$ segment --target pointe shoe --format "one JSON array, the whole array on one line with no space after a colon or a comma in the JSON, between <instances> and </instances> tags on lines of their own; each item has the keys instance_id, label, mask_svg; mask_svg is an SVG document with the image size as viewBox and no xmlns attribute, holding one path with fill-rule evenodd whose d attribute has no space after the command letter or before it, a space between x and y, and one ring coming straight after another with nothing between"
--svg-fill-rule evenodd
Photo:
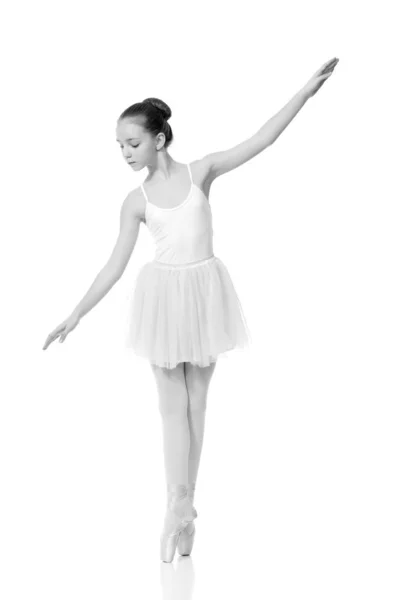
<instances>
[{"instance_id":1,"label":"pointe shoe","mask_svg":"<svg viewBox=\"0 0 400 600\"><path fill-rule=\"evenodd\" d=\"M195 534L195 524L193 520L183 529L178 539L178 546L177 544L178 551L181 556L187 556L191 553L193 546ZM188 497L191 501L194 518L198 516L197 512L193 505L194 494L195 488L195 483L188 484Z\"/></svg>"},{"instance_id":2,"label":"pointe shoe","mask_svg":"<svg viewBox=\"0 0 400 600\"><path fill-rule=\"evenodd\" d=\"M188 497L187 488L185 484L167 484L168 500L167 511L164 522L164 528L160 540L160 556L162 561L168 563L172 562L181 533L185 528L195 517L191 501Z\"/></svg>"}]
</instances>

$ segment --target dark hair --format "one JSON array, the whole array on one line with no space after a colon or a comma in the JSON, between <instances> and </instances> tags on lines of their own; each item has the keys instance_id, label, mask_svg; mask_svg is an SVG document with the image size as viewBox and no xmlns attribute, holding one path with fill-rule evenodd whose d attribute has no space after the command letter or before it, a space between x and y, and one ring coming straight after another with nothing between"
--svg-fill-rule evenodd
<instances>
[{"instance_id":1,"label":"dark hair","mask_svg":"<svg viewBox=\"0 0 400 600\"><path fill-rule=\"evenodd\" d=\"M135 103L122 112L118 120L120 120L137 116L142 116L144 117L142 125L147 131L155 136L161 132L165 134L165 142L164 147L167 148L173 140L173 133L168 121L172 114L171 110L167 104L158 98L147 98L141 102Z\"/></svg>"}]
</instances>

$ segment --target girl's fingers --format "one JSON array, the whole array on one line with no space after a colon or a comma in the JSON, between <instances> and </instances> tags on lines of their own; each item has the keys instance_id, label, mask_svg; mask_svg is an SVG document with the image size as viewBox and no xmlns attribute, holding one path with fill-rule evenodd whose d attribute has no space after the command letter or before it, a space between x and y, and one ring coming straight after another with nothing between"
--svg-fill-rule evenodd
<instances>
[{"instance_id":1,"label":"girl's fingers","mask_svg":"<svg viewBox=\"0 0 400 600\"><path fill-rule=\"evenodd\" d=\"M62 343L66 338L69 332L69 330L67 330L63 333L64 334L60 336L60 338L59 342Z\"/></svg>"},{"instance_id":2,"label":"girl's fingers","mask_svg":"<svg viewBox=\"0 0 400 600\"><path fill-rule=\"evenodd\" d=\"M54 338L58 336L64 330L65 326L66 325L61 325L59 326L49 334L49 337L53 337Z\"/></svg>"},{"instance_id":3,"label":"girl's fingers","mask_svg":"<svg viewBox=\"0 0 400 600\"><path fill-rule=\"evenodd\" d=\"M327 71L334 68L336 65L339 59L335 58L333 58L323 65L319 71L319 74L323 74Z\"/></svg>"},{"instance_id":4,"label":"girl's fingers","mask_svg":"<svg viewBox=\"0 0 400 600\"><path fill-rule=\"evenodd\" d=\"M320 71L321 76L322 75L328 72L333 71L334 65L328 65L330 66L326 67Z\"/></svg>"},{"instance_id":5,"label":"girl's fingers","mask_svg":"<svg viewBox=\"0 0 400 600\"><path fill-rule=\"evenodd\" d=\"M335 57L325 63L324 67L326 67L330 65L334 65L333 64L339 60Z\"/></svg>"},{"instance_id":6,"label":"girl's fingers","mask_svg":"<svg viewBox=\"0 0 400 600\"><path fill-rule=\"evenodd\" d=\"M45 350L61 333L64 329L65 326L59 326L59 327L49 334L45 342L43 349Z\"/></svg>"},{"instance_id":7,"label":"girl's fingers","mask_svg":"<svg viewBox=\"0 0 400 600\"><path fill-rule=\"evenodd\" d=\"M50 334L49 338L48 339L50 343L54 341L55 341L55 340L60 334L61 333L58 332Z\"/></svg>"},{"instance_id":8,"label":"girl's fingers","mask_svg":"<svg viewBox=\"0 0 400 600\"><path fill-rule=\"evenodd\" d=\"M46 340L45 344L43 348L44 349L45 349L53 342L55 338L51 336L49 336Z\"/></svg>"}]
</instances>

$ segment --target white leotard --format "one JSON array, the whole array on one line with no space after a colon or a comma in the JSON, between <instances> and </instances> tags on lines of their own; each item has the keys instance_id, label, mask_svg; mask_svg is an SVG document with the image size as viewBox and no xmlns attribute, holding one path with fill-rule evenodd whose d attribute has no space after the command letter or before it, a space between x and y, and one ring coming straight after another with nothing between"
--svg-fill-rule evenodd
<instances>
[{"instance_id":1,"label":"white leotard","mask_svg":"<svg viewBox=\"0 0 400 600\"><path fill-rule=\"evenodd\" d=\"M192 174L189 164L187 164L191 182L191 187L187 198L178 206L171 208L162 208L150 203L142 183L141 188L146 200L145 218L147 226L156 244L156 248L154 260L160 263L180 265L201 261L213 257L213 233L211 208L208 199L199 187L193 183Z\"/></svg>"}]
</instances>

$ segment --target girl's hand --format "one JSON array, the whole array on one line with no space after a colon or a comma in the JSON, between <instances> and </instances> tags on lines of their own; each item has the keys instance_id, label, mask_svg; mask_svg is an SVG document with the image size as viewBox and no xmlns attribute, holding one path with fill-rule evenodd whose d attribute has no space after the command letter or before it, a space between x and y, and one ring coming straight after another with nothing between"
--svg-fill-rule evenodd
<instances>
[{"instance_id":1,"label":"girl's hand","mask_svg":"<svg viewBox=\"0 0 400 600\"><path fill-rule=\"evenodd\" d=\"M43 347L43 351L54 341L60 336L59 342L63 342L68 334L77 326L80 321L80 317L73 313L70 316L51 332L48 336Z\"/></svg>"},{"instance_id":2,"label":"girl's hand","mask_svg":"<svg viewBox=\"0 0 400 600\"><path fill-rule=\"evenodd\" d=\"M320 88L322 86L326 79L330 77L339 60L338 58L333 58L320 67L304 87L303 90L308 98L312 97Z\"/></svg>"}]
</instances>

